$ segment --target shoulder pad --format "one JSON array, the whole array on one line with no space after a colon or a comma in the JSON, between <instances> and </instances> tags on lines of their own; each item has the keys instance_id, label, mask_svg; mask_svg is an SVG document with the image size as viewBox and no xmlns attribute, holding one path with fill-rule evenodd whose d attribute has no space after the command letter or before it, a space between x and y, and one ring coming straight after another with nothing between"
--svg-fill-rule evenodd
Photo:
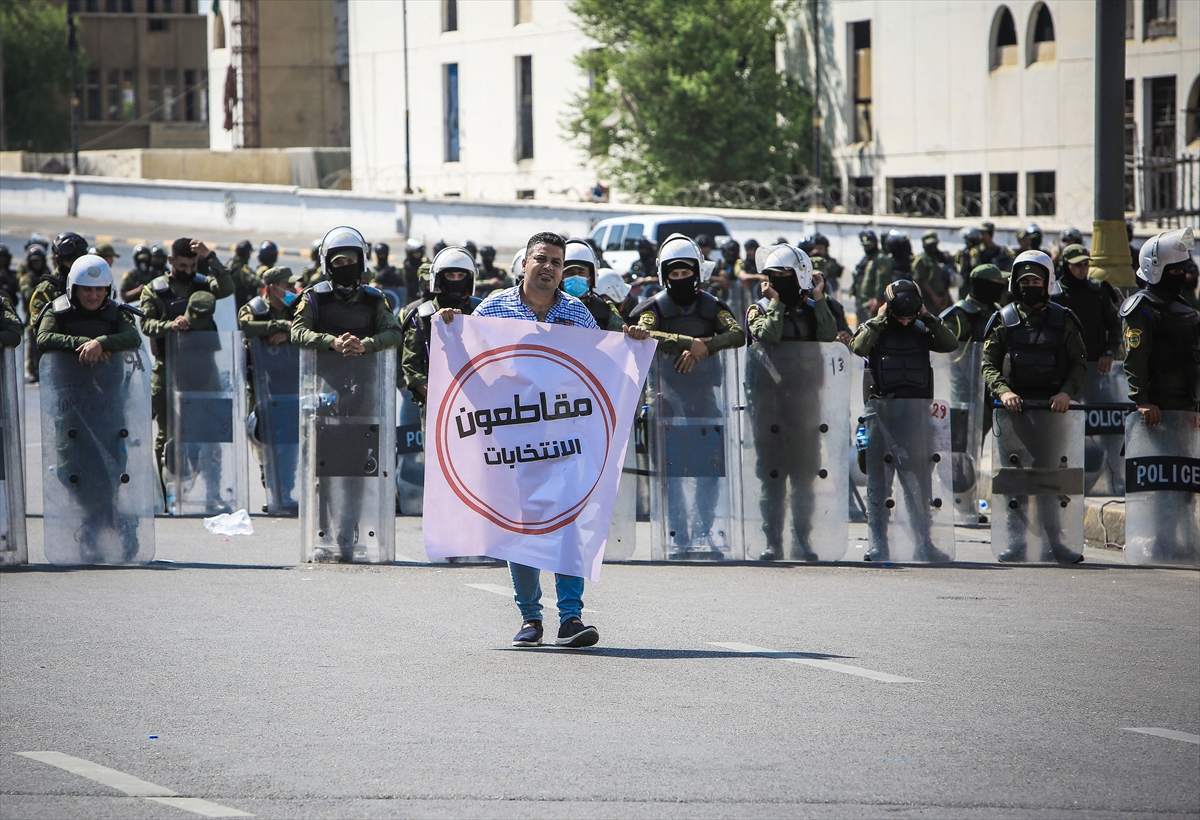
<instances>
[{"instance_id":1,"label":"shoulder pad","mask_svg":"<svg viewBox=\"0 0 1200 820\"><path fill-rule=\"evenodd\" d=\"M332 292L332 283L328 280L324 280L311 287L311 292L323 294Z\"/></svg>"},{"instance_id":2,"label":"shoulder pad","mask_svg":"<svg viewBox=\"0 0 1200 820\"><path fill-rule=\"evenodd\" d=\"M1148 301L1151 307L1158 308L1162 306L1160 301L1151 293L1143 288L1125 299L1122 303L1119 310L1119 315L1123 318L1128 316L1134 312L1143 300Z\"/></svg>"},{"instance_id":3,"label":"shoulder pad","mask_svg":"<svg viewBox=\"0 0 1200 820\"><path fill-rule=\"evenodd\" d=\"M765 314L769 311L770 305L770 299L763 297L752 304L752 307L758 308L761 313Z\"/></svg>"},{"instance_id":4,"label":"shoulder pad","mask_svg":"<svg viewBox=\"0 0 1200 820\"><path fill-rule=\"evenodd\" d=\"M209 281L209 277L203 274L197 273L194 277L193 282L194 284L207 285Z\"/></svg>"},{"instance_id":5,"label":"shoulder pad","mask_svg":"<svg viewBox=\"0 0 1200 820\"><path fill-rule=\"evenodd\" d=\"M722 309L732 314L732 311L727 304L706 291L701 291L697 294L699 306L699 313L703 318L710 319L714 319Z\"/></svg>"},{"instance_id":6,"label":"shoulder pad","mask_svg":"<svg viewBox=\"0 0 1200 820\"><path fill-rule=\"evenodd\" d=\"M957 303L948 307L938 314L938 318L944 321L946 320L958 310L962 310L966 312L964 307Z\"/></svg>"},{"instance_id":7,"label":"shoulder pad","mask_svg":"<svg viewBox=\"0 0 1200 820\"><path fill-rule=\"evenodd\" d=\"M1082 322L1074 311L1065 306L1055 305L1055 307L1059 307L1062 313L1066 316L1061 318L1059 323L1060 325L1064 323L1063 318L1069 318L1074 323L1078 330L1082 333L1084 329Z\"/></svg>"},{"instance_id":8,"label":"shoulder pad","mask_svg":"<svg viewBox=\"0 0 1200 820\"><path fill-rule=\"evenodd\" d=\"M679 307L670 297L668 292L665 288L657 294L649 302L656 310L659 316L664 318L669 317L673 317L679 313Z\"/></svg>"},{"instance_id":9,"label":"shoulder pad","mask_svg":"<svg viewBox=\"0 0 1200 820\"><path fill-rule=\"evenodd\" d=\"M420 304L415 313L422 318L427 318L435 314L438 310L433 300L429 300Z\"/></svg>"},{"instance_id":10,"label":"shoulder pad","mask_svg":"<svg viewBox=\"0 0 1200 820\"><path fill-rule=\"evenodd\" d=\"M471 296L468 301L468 302L463 308L463 314L471 314L482 303L483 299L475 296Z\"/></svg>"},{"instance_id":11,"label":"shoulder pad","mask_svg":"<svg viewBox=\"0 0 1200 820\"><path fill-rule=\"evenodd\" d=\"M246 304L252 314L256 317L269 315L270 309L266 301L260 296L256 296Z\"/></svg>"},{"instance_id":12,"label":"shoulder pad","mask_svg":"<svg viewBox=\"0 0 1200 820\"><path fill-rule=\"evenodd\" d=\"M1046 321L1049 326L1054 327L1062 327L1065 323L1067 314L1072 313L1069 309L1055 302L1048 302L1046 310Z\"/></svg>"},{"instance_id":13,"label":"shoulder pad","mask_svg":"<svg viewBox=\"0 0 1200 820\"><path fill-rule=\"evenodd\" d=\"M1010 302L999 310L997 314L1005 327L1018 327L1024 322L1014 302Z\"/></svg>"},{"instance_id":14,"label":"shoulder pad","mask_svg":"<svg viewBox=\"0 0 1200 820\"><path fill-rule=\"evenodd\" d=\"M102 317L106 320L111 321L116 321L119 317L121 312L120 305L110 298L104 304L100 312Z\"/></svg>"},{"instance_id":15,"label":"shoulder pad","mask_svg":"<svg viewBox=\"0 0 1200 820\"><path fill-rule=\"evenodd\" d=\"M982 312L982 308L968 300L964 299L955 305L955 307L959 307L965 312L971 315L974 315Z\"/></svg>"},{"instance_id":16,"label":"shoulder pad","mask_svg":"<svg viewBox=\"0 0 1200 820\"><path fill-rule=\"evenodd\" d=\"M149 283L152 290L157 293L162 293L170 291L169 278L165 275L157 277Z\"/></svg>"},{"instance_id":17,"label":"shoulder pad","mask_svg":"<svg viewBox=\"0 0 1200 820\"><path fill-rule=\"evenodd\" d=\"M656 296L644 299L635 306L631 312L631 319L634 319L649 310L655 309L658 304L658 294Z\"/></svg>"},{"instance_id":18,"label":"shoulder pad","mask_svg":"<svg viewBox=\"0 0 1200 820\"><path fill-rule=\"evenodd\" d=\"M51 308L54 313L59 314L65 313L71 310L72 308L69 297L64 294L54 299L51 303Z\"/></svg>"},{"instance_id":19,"label":"shoulder pad","mask_svg":"<svg viewBox=\"0 0 1200 820\"><path fill-rule=\"evenodd\" d=\"M914 332L922 334L929 334L933 331L921 320L916 318L912 323L911 327Z\"/></svg>"},{"instance_id":20,"label":"shoulder pad","mask_svg":"<svg viewBox=\"0 0 1200 820\"><path fill-rule=\"evenodd\" d=\"M1102 291L1102 287L1101 283L1094 280L1088 280L1087 285L1088 289L1094 293L1098 293Z\"/></svg>"},{"instance_id":21,"label":"shoulder pad","mask_svg":"<svg viewBox=\"0 0 1200 820\"><path fill-rule=\"evenodd\" d=\"M382 291L370 285L363 284L362 288L365 293L371 296L379 298L385 298Z\"/></svg>"}]
</instances>

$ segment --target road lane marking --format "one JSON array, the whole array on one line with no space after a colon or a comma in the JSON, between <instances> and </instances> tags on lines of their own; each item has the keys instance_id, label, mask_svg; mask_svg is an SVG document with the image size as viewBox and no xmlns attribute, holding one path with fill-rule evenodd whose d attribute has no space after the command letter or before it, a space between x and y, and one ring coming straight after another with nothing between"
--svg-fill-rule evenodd
<instances>
[{"instance_id":1,"label":"road lane marking","mask_svg":"<svg viewBox=\"0 0 1200 820\"><path fill-rule=\"evenodd\" d=\"M795 654L740 643L708 642L712 645L735 651L828 670L890 683L918 683L922 681L889 674L882 672L821 659L810 658Z\"/></svg>"},{"instance_id":2,"label":"road lane marking","mask_svg":"<svg viewBox=\"0 0 1200 820\"><path fill-rule=\"evenodd\" d=\"M465 584L469 587L501 595L512 600L514 594L512 589L500 585L483 583L485 584ZM598 611L590 608L584 607L582 611L589 613L595 613ZM545 608L557 610L556 606L552 604L543 604Z\"/></svg>"},{"instance_id":3,"label":"road lane marking","mask_svg":"<svg viewBox=\"0 0 1200 820\"><path fill-rule=\"evenodd\" d=\"M1200 735L1193 734L1160 728L1147 727L1143 728L1125 728L1122 730L1139 733L1195 744L1200 744Z\"/></svg>"},{"instance_id":4,"label":"road lane marking","mask_svg":"<svg viewBox=\"0 0 1200 820\"><path fill-rule=\"evenodd\" d=\"M252 817L252 814L198 798L181 797L178 792L143 780L123 772L80 758L54 751L16 752L16 754L56 767L122 792L129 796L148 799L208 817Z\"/></svg>"}]
</instances>

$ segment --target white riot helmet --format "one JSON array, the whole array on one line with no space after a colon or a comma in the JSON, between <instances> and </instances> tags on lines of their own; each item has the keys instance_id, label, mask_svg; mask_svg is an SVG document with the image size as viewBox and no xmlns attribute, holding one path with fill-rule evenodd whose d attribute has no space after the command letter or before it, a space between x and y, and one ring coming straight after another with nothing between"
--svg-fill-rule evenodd
<instances>
[{"instance_id":1,"label":"white riot helmet","mask_svg":"<svg viewBox=\"0 0 1200 820\"><path fill-rule=\"evenodd\" d=\"M591 290L595 282L598 263L594 252L589 242L581 239L570 239L565 244L565 250L563 267L564 273L561 288L567 293L577 298L581 298ZM567 275L566 271L573 267L583 267L587 272L583 277L576 274Z\"/></svg>"},{"instance_id":2,"label":"white riot helmet","mask_svg":"<svg viewBox=\"0 0 1200 820\"><path fill-rule=\"evenodd\" d=\"M1195 244L1193 230L1190 226L1160 233L1147 241L1140 250L1137 276L1150 284L1158 284L1161 280L1165 268L1171 265L1187 261Z\"/></svg>"},{"instance_id":3,"label":"white riot helmet","mask_svg":"<svg viewBox=\"0 0 1200 820\"><path fill-rule=\"evenodd\" d=\"M413 238L409 238L406 242L405 248L407 253L411 253L417 251L423 251L424 247L421 242Z\"/></svg>"},{"instance_id":4,"label":"white riot helmet","mask_svg":"<svg viewBox=\"0 0 1200 820\"><path fill-rule=\"evenodd\" d=\"M340 226L332 229L326 233L321 242L320 259L323 271L334 286L350 289L356 288L361 284L368 256L368 244L359 231L349 226ZM334 257L345 252L351 252L358 260L352 265L334 267L330 263Z\"/></svg>"},{"instance_id":5,"label":"white riot helmet","mask_svg":"<svg viewBox=\"0 0 1200 820\"><path fill-rule=\"evenodd\" d=\"M602 296L606 297L616 304L620 304L627 298L631 288L623 279L621 275L611 270L607 270L596 277L595 291Z\"/></svg>"},{"instance_id":6,"label":"white riot helmet","mask_svg":"<svg viewBox=\"0 0 1200 820\"><path fill-rule=\"evenodd\" d=\"M431 291L439 296L439 301L445 307L453 307L468 299L474 294L476 275L476 268L474 260L470 252L462 247L453 246L442 249L435 257L430 268ZM448 270L459 270L466 273L466 277L460 280L450 281L444 276Z\"/></svg>"},{"instance_id":7,"label":"white riot helmet","mask_svg":"<svg viewBox=\"0 0 1200 820\"><path fill-rule=\"evenodd\" d=\"M801 291L811 290L814 284L812 263L810 257L802 250L792 245L775 245L768 247L760 247L756 250L755 259L756 267L759 272L768 275L769 269L783 269L793 271L796 275Z\"/></svg>"},{"instance_id":8,"label":"white riot helmet","mask_svg":"<svg viewBox=\"0 0 1200 820\"><path fill-rule=\"evenodd\" d=\"M699 248L693 240L682 234L677 233L669 236L663 242L658 251L657 260L658 274L660 285L667 287L668 280L666 273L667 267L679 263L683 263L697 272L696 285L698 291L702 269L703 257Z\"/></svg>"},{"instance_id":9,"label":"white riot helmet","mask_svg":"<svg viewBox=\"0 0 1200 820\"><path fill-rule=\"evenodd\" d=\"M73 295L74 286L97 287L108 287L111 297L114 280L110 266L102 257L92 254L87 254L78 258L72 264L67 279L67 295Z\"/></svg>"},{"instance_id":10,"label":"white riot helmet","mask_svg":"<svg viewBox=\"0 0 1200 820\"><path fill-rule=\"evenodd\" d=\"M525 248L523 247L515 253L510 271L510 275L515 279L523 274L523 265L525 257Z\"/></svg>"},{"instance_id":11,"label":"white riot helmet","mask_svg":"<svg viewBox=\"0 0 1200 820\"><path fill-rule=\"evenodd\" d=\"M1019 293L1019 281L1021 277L1032 273L1037 275L1042 279L1048 294L1053 280L1055 280L1053 262L1047 254L1038 250L1028 250L1019 254L1013 262L1009 284L1009 293L1015 296Z\"/></svg>"}]
</instances>

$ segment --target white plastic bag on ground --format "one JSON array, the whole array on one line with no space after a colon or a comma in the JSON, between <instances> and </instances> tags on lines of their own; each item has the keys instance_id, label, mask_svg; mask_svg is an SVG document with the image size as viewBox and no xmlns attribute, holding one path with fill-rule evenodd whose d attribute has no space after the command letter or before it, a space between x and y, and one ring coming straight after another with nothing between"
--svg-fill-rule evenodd
<instances>
[{"instance_id":1,"label":"white plastic bag on ground","mask_svg":"<svg viewBox=\"0 0 1200 820\"><path fill-rule=\"evenodd\" d=\"M221 514L203 520L205 528L211 533L217 535L254 535L254 530L248 513L244 508L233 513Z\"/></svg>"}]
</instances>

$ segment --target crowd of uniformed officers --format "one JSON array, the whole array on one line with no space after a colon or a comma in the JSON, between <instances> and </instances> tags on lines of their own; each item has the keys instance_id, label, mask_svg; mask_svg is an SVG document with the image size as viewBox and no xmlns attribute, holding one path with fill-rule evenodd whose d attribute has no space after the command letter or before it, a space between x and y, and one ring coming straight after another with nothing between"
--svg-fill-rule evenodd
<instances>
[{"instance_id":1,"label":"crowd of uniformed officers","mask_svg":"<svg viewBox=\"0 0 1200 820\"><path fill-rule=\"evenodd\" d=\"M881 398L933 398L930 353L954 351L962 343L983 342L983 375L989 398L1016 412L1029 400L1047 401L1052 412L1064 412L1081 390L1088 361L1107 373L1122 358L1132 403L1152 427L1166 410L1200 411L1197 380L1200 334L1191 229L1163 232L1142 245L1137 273L1141 288L1126 295L1088 277L1088 252L1077 232L1065 232L1054 257L1040 250L1041 234L1034 225L1019 234L1025 249L1015 254L994 242L994 228L988 224L964 232L966 247L953 259L938 250L936 232L923 236L923 253L914 260L907 236L892 230L881 245L873 231L862 232L863 255L849 290L857 320L853 332L835 295L842 270L819 233L794 245L747 243L745 259L732 239L720 251L677 233L657 247L646 241L628 275L616 274L586 239L566 242L559 299L579 299L604 331L642 327L681 376L708 358L742 346L841 341L867 364L870 395ZM4 347L30 340L28 379L36 382L39 356L72 355L85 365L141 345L135 316L153 352L152 407L158 426L155 454L162 465L167 376L164 344L170 334L213 329L216 300L236 299L238 329L273 346L290 344L354 357L400 347L397 384L425 409L432 317L444 308L471 314L489 293L521 287L522 253L508 271L494 266L495 250L485 246L481 262L473 245L442 247L426 262L422 244L409 239L402 268L391 267L386 243L370 247L354 229L335 229L336 240L313 243L312 264L298 274L278 263L278 248L263 241L254 266L249 242L240 243L226 265L200 239L178 238L168 247L135 247L133 268L116 282L112 246L91 247L81 235L65 231L51 242L34 235L16 272L8 249L0 246ZM773 542L762 558L783 557L782 545ZM679 522L679 528L705 530L705 520ZM713 513L702 502L691 515L700 519ZM1061 561L1083 560L1068 549L1055 557ZM708 412L683 406L677 412ZM961 299L950 299L956 283Z\"/></svg>"}]
</instances>

